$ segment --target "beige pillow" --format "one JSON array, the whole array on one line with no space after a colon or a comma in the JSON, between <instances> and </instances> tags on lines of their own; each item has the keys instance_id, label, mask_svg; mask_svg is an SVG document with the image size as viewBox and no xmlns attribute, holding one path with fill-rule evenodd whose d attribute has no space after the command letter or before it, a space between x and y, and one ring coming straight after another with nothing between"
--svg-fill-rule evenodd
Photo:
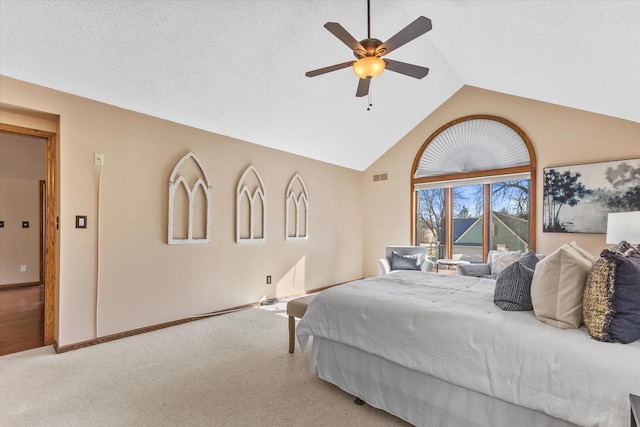
<instances>
[{"instance_id":1,"label":"beige pillow","mask_svg":"<svg viewBox=\"0 0 640 427\"><path fill-rule=\"evenodd\" d=\"M564 245L537 263L531 286L531 295L534 313L539 320L557 328L578 328L582 322L583 300L583 294L587 278L594 261L594 257L576 244L576 242Z\"/></svg>"},{"instance_id":2,"label":"beige pillow","mask_svg":"<svg viewBox=\"0 0 640 427\"><path fill-rule=\"evenodd\" d=\"M520 259L522 255L522 251L497 251L492 253L491 264L491 274L497 274L501 272L505 268Z\"/></svg>"}]
</instances>

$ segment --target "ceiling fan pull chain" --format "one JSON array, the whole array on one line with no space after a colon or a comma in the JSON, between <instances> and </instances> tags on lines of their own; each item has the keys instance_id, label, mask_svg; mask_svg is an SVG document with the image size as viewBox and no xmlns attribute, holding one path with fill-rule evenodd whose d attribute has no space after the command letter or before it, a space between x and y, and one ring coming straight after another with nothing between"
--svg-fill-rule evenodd
<instances>
[{"instance_id":1,"label":"ceiling fan pull chain","mask_svg":"<svg viewBox=\"0 0 640 427\"><path fill-rule=\"evenodd\" d=\"M367 111L370 111L372 106L373 106L372 101L372 93L371 86L368 93L368 104Z\"/></svg>"}]
</instances>

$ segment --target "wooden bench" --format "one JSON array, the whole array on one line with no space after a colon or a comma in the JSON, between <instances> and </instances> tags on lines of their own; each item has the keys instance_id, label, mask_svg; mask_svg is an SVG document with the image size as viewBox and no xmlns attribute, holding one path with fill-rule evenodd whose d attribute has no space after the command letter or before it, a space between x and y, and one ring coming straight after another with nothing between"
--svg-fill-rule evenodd
<instances>
[{"instance_id":1,"label":"wooden bench","mask_svg":"<svg viewBox=\"0 0 640 427\"><path fill-rule=\"evenodd\" d=\"M306 312L308 305L315 296L317 294L311 294L296 298L288 301L286 310L288 315L289 335L289 353L294 353L296 336L295 329L295 318L302 318Z\"/></svg>"}]
</instances>

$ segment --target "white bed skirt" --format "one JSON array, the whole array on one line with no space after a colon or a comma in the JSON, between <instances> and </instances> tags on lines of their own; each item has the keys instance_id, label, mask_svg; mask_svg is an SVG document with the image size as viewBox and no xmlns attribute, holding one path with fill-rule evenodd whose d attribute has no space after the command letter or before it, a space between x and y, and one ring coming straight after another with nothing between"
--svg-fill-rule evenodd
<instances>
[{"instance_id":1,"label":"white bed skirt","mask_svg":"<svg viewBox=\"0 0 640 427\"><path fill-rule=\"evenodd\" d=\"M466 427L475 426L497 427L530 426L566 427L575 425L540 412L518 406L438 379L423 373L414 371L350 346L314 336L311 359L311 370L317 373L320 378L334 384L346 392L360 398L372 406L390 413L410 423L420 426Z\"/></svg>"}]
</instances>

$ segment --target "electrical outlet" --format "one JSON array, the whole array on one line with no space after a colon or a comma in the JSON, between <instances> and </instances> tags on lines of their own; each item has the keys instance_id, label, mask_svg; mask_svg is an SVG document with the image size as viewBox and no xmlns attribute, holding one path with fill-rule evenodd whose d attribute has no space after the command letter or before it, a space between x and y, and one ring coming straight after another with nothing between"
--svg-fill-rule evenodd
<instances>
[{"instance_id":1,"label":"electrical outlet","mask_svg":"<svg viewBox=\"0 0 640 427\"><path fill-rule=\"evenodd\" d=\"M20 272L26 272L27 270L27 265L20 265Z\"/></svg>"},{"instance_id":2,"label":"electrical outlet","mask_svg":"<svg viewBox=\"0 0 640 427\"><path fill-rule=\"evenodd\" d=\"M271 284L272 282L272 280L271 275L267 275L266 278L266 284Z\"/></svg>"},{"instance_id":3,"label":"electrical outlet","mask_svg":"<svg viewBox=\"0 0 640 427\"><path fill-rule=\"evenodd\" d=\"M104 154L102 153L95 152L94 155L94 165L100 165L100 166L104 165Z\"/></svg>"}]
</instances>

